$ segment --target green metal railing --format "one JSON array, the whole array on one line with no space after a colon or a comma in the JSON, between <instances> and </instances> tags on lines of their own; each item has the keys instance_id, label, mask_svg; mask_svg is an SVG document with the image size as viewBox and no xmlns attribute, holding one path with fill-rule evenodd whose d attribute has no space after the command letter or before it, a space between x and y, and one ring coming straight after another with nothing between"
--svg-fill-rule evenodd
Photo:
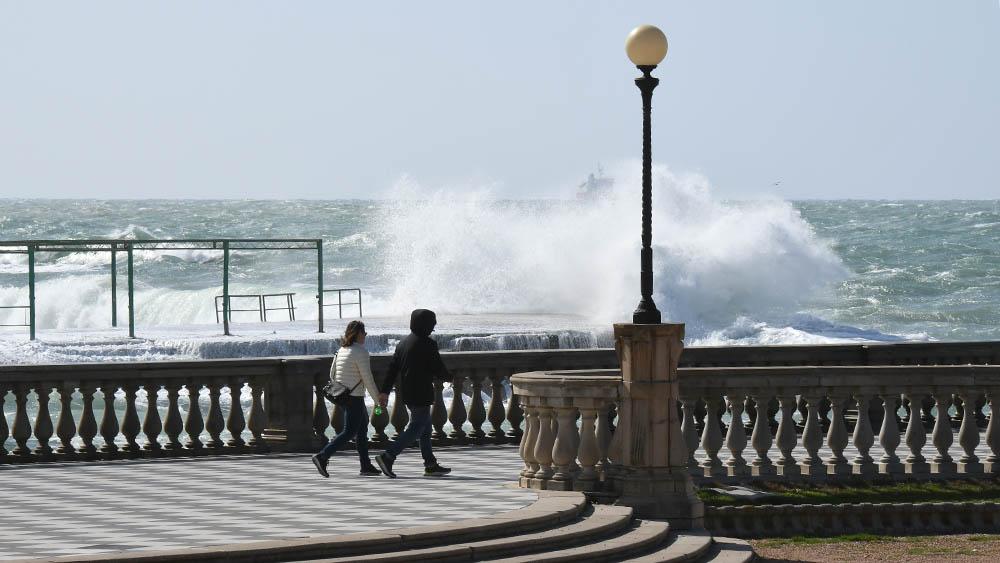
<instances>
[{"instance_id":1,"label":"green metal railing","mask_svg":"<svg viewBox=\"0 0 1000 563\"><path fill-rule=\"evenodd\" d=\"M322 239L150 239L142 240L120 239L89 239L85 240L34 240L0 241L0 254L26 254L28 262L28 305L3 307L5 309L24 308L28 310L28 325L10 325L15 326L29 326L31 341L36 339L35 265L37 253L72 252L109 252L111 256L111 318L113 327L118 327L117 310L117 254L125 251L127 259L129 337L135 338L134 250L217 250L223 253L223 313L224 334L229 335L230 299L229 286L230 254L232 250L308 250L317 252L317 270L318 332L324 332L323 243Z\"/></svg>"}]
</instances>

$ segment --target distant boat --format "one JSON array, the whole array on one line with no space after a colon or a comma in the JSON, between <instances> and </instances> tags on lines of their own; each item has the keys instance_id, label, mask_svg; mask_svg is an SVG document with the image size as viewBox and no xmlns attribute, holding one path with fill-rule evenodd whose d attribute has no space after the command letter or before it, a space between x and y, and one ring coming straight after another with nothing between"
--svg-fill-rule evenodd
<instances>
[{"instance_id":1,"label":"distant boat","mask_svg":"<svg viewBox=\"0 0 1000 563\"><path fill-rule=\"evenodd\" d=\"M614 185L614 178L604 176L603 169L599 166L596 175L592 173L588 176L587 180L579 185L576 196L578 201L593 201L606 198L610 196Z\"/></svg>"}]
</instances>

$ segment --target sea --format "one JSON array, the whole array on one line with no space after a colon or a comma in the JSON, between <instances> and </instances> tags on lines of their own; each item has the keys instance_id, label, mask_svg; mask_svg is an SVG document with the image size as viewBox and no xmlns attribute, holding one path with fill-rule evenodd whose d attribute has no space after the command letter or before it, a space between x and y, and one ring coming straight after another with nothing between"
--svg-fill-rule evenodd
<instances>
[{"instance_id":1,"label":"sea","mask_svg":"<svg viewBox=\"0 0 1000 563\"><path fill-rule=\"evenodd\" d=\"M490 189L432 190L403 185L381 200L70 200L0 199L0 240L56 239L319 238L324 240L323 274L326 288L360 288L371 351L386 352L406 333L409 313L416 307L438 312L437 340L446 351L610 347L613 322L628 322L639 299L640 202L637 176L622 173L608 197L591 201L565 199L499 200ZM688 346L923 341L1000 340L1000 201L783 200L775 197L734 201L717 197L706 178L655 167L653 201L654 298L666 321L686 323ZM256 312L234 312L233 336L224 336L215 311L215 296L221 295L223 256L216 250L138 250L135 255L136 339L127 337L124 253L118 257L118 328L112 328L110 254L72 251L37 255L37 340L29 341L26 327L0 327L0 364L63 363L261 356L331 352L346 322L358 316L357 306L327 307L325 333L317 333L316 251L290 250L235 250L230 261L231 294L294 293L295 320L277 310L262 324ZM24 254L0 254L0 307L27 305L27 262ZM24 309L0 309L0 324L19 324L27 320Z\"/></svg>"}]
</instances>

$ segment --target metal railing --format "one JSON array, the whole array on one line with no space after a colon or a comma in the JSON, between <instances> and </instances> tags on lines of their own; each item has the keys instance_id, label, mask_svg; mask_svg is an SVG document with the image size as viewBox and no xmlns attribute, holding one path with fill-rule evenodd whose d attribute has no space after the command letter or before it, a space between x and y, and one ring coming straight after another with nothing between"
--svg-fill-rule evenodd
<instances>
[{"instance_id":1,"label":"metal railing","mask_svg":"<svg viewBox=\"0 0 1000 563\"><path fill-rule=\"evenodd\" d=\"M293 297L296 294L293 292L281 293L261 294L261 308L264 322L268 321L267 312L270 311L287 311L289 316L288 321L295 321L295 309ZM285 307L268 307L267 300L268 297L285 297Z\"/></svg>"},{"instance_id":2,"label":"metal railing","mask_svg":"<svg viewBox=\"0 0 1000 563\"><path fill-rule=\"evenodd\" d=\"M231 302L234 299L254 299L256 302L256 307L252 308L233 308L230 304L226 318L231 321L233 312L256 312L260 321L265 323L269 320L267 315L268 311L288 311L289 321L295 321L294 292L283 292L281 293L257 294L231 294L228 296ZM225 296L215 296L215 303L216 323L220 322L220 314L226 310L225 303ZM285 306L281 307L269 307L267 301L267 297L283 297L285 300Z\"/></svg>"},{"instance_id":3,"label":"metal railing","mask_svg":"<svg viewBox=\"0 0 1000 563\"><path fill-rule=\"evenodd\" d=\"M323 307L334 306L338 306L338 318L343 318L343 307L357 305L358 307L358 317L363 317L362 304L362 296L360 288L340 288L338 289L326 289L321 293L337 293L338 297L337 303L327 303L323 304ZM343 292L356 292L357 298L357 302L343 302Z\"/></svg>"},{"instance_id":4,"label":"metal railing","mask_svg":"<svg viewBox=\"0 0 1000 563\"><path fill-rule=\"evenodd\" d=\"M0 306L0 310L15 309L20 309L24 310L25 314L25 322L18 324L12 323L8 323L0 324L0 327L29 327L31 326L28 318L31 307L30 305L22 305L18 306Z\"/></svg>"}]
</instances>

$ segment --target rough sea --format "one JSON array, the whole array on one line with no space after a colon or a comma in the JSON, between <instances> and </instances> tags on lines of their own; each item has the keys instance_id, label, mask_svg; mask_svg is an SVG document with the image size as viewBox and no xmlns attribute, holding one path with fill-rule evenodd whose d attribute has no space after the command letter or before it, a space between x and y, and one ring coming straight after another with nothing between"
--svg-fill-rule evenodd
<instances>
[{"instance_id":1,"label":"rough sea","mask_svg":"<svg viewBox=\"0 0 1000 563\"><path fill-rule=\"evenodd\" d=\"M405 331L410 309L431 308L439 313L438 339L447 350L479 350L609 346L612 322L627 322L639 297L639 204L636 178L618 178L616 192L602 200L496 200L488 190L455 193L402 188L390 200L366 201L54 200L0 199L0 240L114 238L323 238L325 287L361 288L371 350L388 350ZM675 175L659 167L655 174L653 239L656 301L666 320L687 323L688 346L919 340L1000 340L1000 201L728 201L717 199L702 177ZM233 337L222 337L212 300L221 293L222 252L202 251L138 251L135 258L137 340L128 339L124 325L111 329L110 256L106 253L40 253L37 263L38 341L29 343L25 327L0 328L0 364L325 353L357 308L345 307L343 321L328 307L327 335L316 334L316 258L308 251L235 251L231 263L231 294L295 292L296 321L256 322L257 313L235 313ZM0 306L27 305L26 256L0 253ZM124 256L119 255L119 319L126 319ZM1 324L22 323L23 310L0 310Z\"/></svg>"}]
</instances>

